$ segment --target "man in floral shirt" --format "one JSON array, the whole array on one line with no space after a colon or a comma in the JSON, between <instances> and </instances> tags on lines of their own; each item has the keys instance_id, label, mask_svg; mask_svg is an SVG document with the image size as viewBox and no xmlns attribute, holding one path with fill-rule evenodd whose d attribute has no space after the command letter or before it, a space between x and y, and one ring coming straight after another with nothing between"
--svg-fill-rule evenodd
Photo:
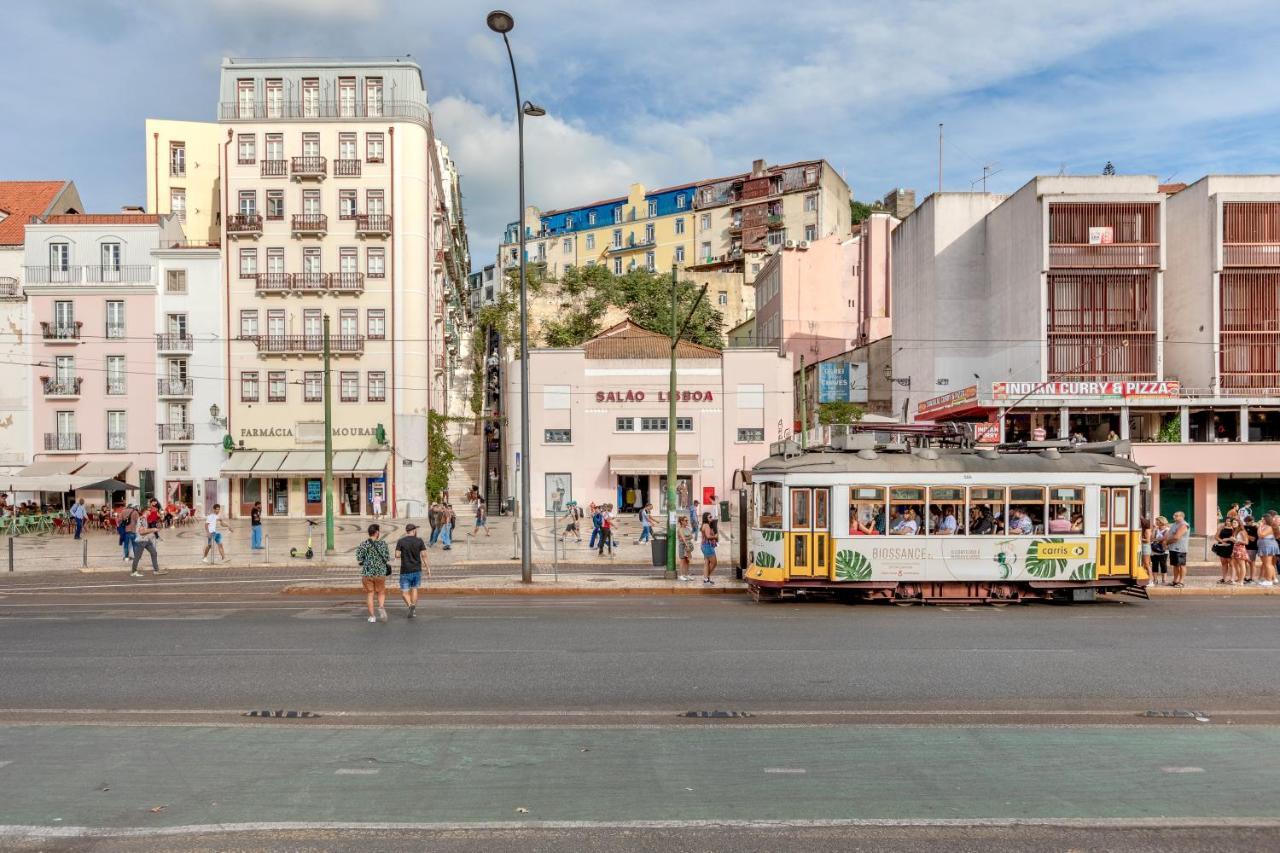
<instances>
[{"instance_id":1,"label":"man in floral shirt","mask_svg":"<svg viewBox=\"0 0 1280 853\"><path fill-rule=\"evenodd\" d=\"M386 580L390 572L390 554L387 544L380 539L380 526L375 523L368 526L368 538L356 547L355 556L361 570L362 586L366 594L369 623L386 622L388 617L385 608ZM377 610L375 615L374 603L375 593L377 598Z\"/></svg>"}]
</instances>

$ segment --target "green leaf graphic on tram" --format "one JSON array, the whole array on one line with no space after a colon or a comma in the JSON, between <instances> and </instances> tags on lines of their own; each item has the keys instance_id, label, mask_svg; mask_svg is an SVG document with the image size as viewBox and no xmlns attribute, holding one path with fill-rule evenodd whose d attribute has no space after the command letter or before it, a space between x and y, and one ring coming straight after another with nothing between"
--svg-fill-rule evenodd
<instances>
[{"instance_id":1,"label":"green leaf graphic on tram","mask_svg":"<svg viewBox=\"0 0 1280 853\"><path fill-rule=\"evenodd\" d=\"M759 567L766 568L772 568L778 565L774 555L764 551L755 553L753 564Z\"/></svg>"},{"instance_id":2,"label":"green leaf graphic on tram","mask_svg":"<svg viewBox=\"0 0 1280 853\"><path fill-rule=\"evenodd\" d=\"M1017 563L1018 558L1012 547L1014 544L1014 540L1004 540L999 545L999 550L995 556L995 560L1000 567L1000 579L1009 579Z\"/></svg>"},{"instance_id":3,"label":"green leaf graphic on tram","mask_svg":"<svg viewBox=\"0 0 1280 853\"><path fill-rule=\"evenodd\" d=\"M849 550L839 550L836 556L836 576L838 580L853 581L860 581L870 579L872 572L872 566L870 561L861 553Z\"/></svg>"},{"instance_id":4,"label":"green leaf graphic on tram","mask_svg":"<svg viewBox=\"0 0 1280 853\"><path fill-rule=\"evenodd\" d=\"M1096 579L1096 563L1091 561L1080 565L1074 569L1070 576L1070 580L1083 581Z\"/></svg>"},{"instance_id":5,"label":"green leaf graphic on tram","mask_svg":"<svg viewBox=\"0 0 1280 853\"><path fill-rule=\"evenodd\" d=\"M761 533L762 539L767 542L774 542L781 541L782 537L782 531L776 530L763 530Z\"/></svg>"},{"instance_id":6,"label":"green leaf graphic on tram","mask_svg":"<svg viewBox=\"0 0 1280 853\"><path fill-rule=\"evenodd\" d=\"M1052 544L1063 540L1057 539L1043 539L1031 543L1028 549L1025 568L1028 574L1038 578L1054 578L1066 568L1066 560L1054 558L1040 558L1039 553L1040 544Z\"/></svg>"}]
</instances>

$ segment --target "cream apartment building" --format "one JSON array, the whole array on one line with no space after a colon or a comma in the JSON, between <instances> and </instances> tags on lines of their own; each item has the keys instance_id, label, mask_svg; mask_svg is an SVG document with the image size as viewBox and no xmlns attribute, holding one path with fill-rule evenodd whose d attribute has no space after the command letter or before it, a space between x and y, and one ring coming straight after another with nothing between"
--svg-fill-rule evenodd
<instances>
[{"instance_id":1,"label":"cream apartment building","mask_svg":"<svg viewBox=\"0 0 1280 853\"><path fill-rule=\"evenodd\" d=\"M231 480L231 514L243 515L260 499L269 515L301 517L323 515L323 327L327 316L331 338L334 470L337 515L422 515L426 508L427 411L443 409L446 220L434 136L420 67L410 60L223 60L219 110L222 229L228 376L226 427L232 446L222 473Z\"/></svg>"}]
</instances>

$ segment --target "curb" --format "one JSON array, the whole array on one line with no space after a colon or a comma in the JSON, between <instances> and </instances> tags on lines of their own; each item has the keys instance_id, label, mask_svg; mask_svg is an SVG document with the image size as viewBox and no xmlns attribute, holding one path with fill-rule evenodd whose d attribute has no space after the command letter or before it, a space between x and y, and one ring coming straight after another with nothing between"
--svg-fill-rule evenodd
<instances>
[{"instance_id":1,"label":"curb","mask_svg":"<svg viewBox=\"0 0 1280 853\"><path fill-rule=\"evenodd\" d=\"M1174 598L1187 596L1196 597L1272 596L1280 594L1280 587L1260 588L1252 586L1232 586L1186 587L1175 589L1163 586L1156 587L1148 585L1147 593L1150 598L1167 597Z\"/></svg>"},{"instance_id":2,"label":"curb","mask_svg":"<svg viewBox=\"0 0 1280 853\"><path fill-rule=\"evenodd\" d=\"M614 588L560 587L550 586L508 587L440 587L423 585L421 595L428 597L471 596L535 596L574 597L670 596L746 594L746 586L680 587L675 586L658 588L636 587ZM364 589L356 586L310 586L298 584L284 587L280 593L284 595L333 596L364 596ZM394 589L389 585L387 594L398 593L398 588Z\"/></svg>"}]
</instances>

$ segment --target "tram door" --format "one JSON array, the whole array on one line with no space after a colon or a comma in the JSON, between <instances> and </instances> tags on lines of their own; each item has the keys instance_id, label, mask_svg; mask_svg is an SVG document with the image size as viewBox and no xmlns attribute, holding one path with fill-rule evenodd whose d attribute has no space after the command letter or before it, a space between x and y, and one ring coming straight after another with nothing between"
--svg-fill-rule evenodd
<instances>
[{"instance_id":1,"label":"tram door","mask_svg":"<svg viewBox=\"0 0 1280 853\"><path fill-rule=\"evenodd\" d=\"M1101 492L1100 519L1100 543L1097 563L1098 575L1132 575L1134 570L1132 553L1133 537L1137 535L1133 529L1132 514L1133 489L1129 487L1102 487Z\"/></svg>"},{"instance_id":2,"label":"tram door","mask_svg":"<svg viewBox=\"0 0 1280 853\"><path fill-rule=\"evenodd\" d=\"M788 554L788 574L792 577L825 577L829 576L830 544L829 528L830 512L830 490L826 488L805 488L791 488L791 519Z\"/></svg>"}]
</instances>

